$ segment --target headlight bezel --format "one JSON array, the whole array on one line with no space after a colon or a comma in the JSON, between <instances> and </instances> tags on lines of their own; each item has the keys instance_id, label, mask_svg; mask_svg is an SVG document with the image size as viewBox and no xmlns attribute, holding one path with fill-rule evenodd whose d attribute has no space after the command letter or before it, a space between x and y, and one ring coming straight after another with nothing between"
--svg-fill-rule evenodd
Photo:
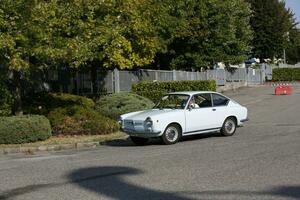
<instances>
[{"instance_id":1,"label":"headlight bezel","mask_svg":"<svg viewBox=\"0 0 300 200\"><path fill-rule=\"evenodd\" d=\"M120 117L118 120L118 123L121 127L123 124L123 119Z\"/></svg>"},{"instance_id":2,"label":"headlight bezel","mask_svg":"<svg viewBox=\"0 0 300 200\"><path fill-rule=\"evenodd\" d=\"M153 119L152 121L151 117L147 117L145 120L145 126L148 127L152 127L153 125Z\"/></svg>"}]
</instances>

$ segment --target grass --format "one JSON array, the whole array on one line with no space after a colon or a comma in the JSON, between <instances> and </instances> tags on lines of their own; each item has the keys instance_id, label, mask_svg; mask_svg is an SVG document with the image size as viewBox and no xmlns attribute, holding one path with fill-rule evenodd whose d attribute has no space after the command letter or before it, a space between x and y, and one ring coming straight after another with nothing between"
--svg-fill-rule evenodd
<instances>
[{"instance_id":1,"label":"grass","mask_svg":"<svg viewBox=\"0 0 300 200\"><path fill-rule=\"evenodd\" d=\"M44 141L40 141L32 143L18 144L0 144L0 148L4 148L21 147L37 147L47 145L52 145L67 144L71 144L89 142L103 142L121 138L125 136L125 134L121 132L116 132L116 133L105 135L93 135L73 136L53 136L48 139Z\"/></svg>"}]
</instances>

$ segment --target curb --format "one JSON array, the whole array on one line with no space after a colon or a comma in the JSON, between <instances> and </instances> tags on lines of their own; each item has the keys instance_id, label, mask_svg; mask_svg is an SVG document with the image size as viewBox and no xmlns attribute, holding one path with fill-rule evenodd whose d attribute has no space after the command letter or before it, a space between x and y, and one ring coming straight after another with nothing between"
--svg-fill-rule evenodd
<instances>
[{"instance_id":1,"label":"curb","mask_svg":"<svg viewBox=\"0 0 300 200\"><path fill-rule=\"evenodd\" d=\"M242 82L238 83L229 84L222 86L218 86L216 90L218 92L223 93L221 92L234 91L244 87L250 87L252 86L248 86L246 82Z\"/></svg>"},{"instance_id":2,"label":"curb","mask_svg":"<svg viewBox=\"0 0 300 200\"><path fill-rule=\"evenodd\" d=\"M51 152L65 150L69 150L73 149L77 150L84 149L90 149L95 148L103 144L105 144L105 142L89 142L83 143L85 142L78 142L80 143L69 144L49 145L43 145L35 147L21 147L23 146L18 147L4 148L0 148L0 155L15 154L21 153L26 154L32 154L35 152L47 152L45 151Z\"/></svg>"},{"instance_id":3,"label":"curb","mask_svg":"<svg viewBox=\"0 0 300 200\"><path fill-rule=\"evenodd\" d=\"M264 83L264 85L276 87L277 86L289 86L296 85L300 85L300 82L298 81L290 81L292 82L286 81L280 81L276 82L268 82Z\"/></svg>"}]
</instances>

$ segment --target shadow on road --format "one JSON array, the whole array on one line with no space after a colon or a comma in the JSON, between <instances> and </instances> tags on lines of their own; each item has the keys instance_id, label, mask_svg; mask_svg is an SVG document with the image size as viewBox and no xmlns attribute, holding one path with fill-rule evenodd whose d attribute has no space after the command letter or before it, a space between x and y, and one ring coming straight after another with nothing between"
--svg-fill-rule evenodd
<instances>
[{"instance_id":1,"label":"shadow on road","mask_svg":"<svg viewBox=\"0 0 300 200\"><path fill-rule=\"evenodd\" d=\"M181 142L185 142L192 141L208 139L213 138L224 137L218 132L214 133L210 133L200 134L196 135L186 136L181 139Z\"/></svg>"},{"instance_id":2,"label":"shadow on road","mask_svg":"<svg viewBox=\"0 0 300 200\"><path fill-rule=\"evenodd\" d=\"M160 191L155 190L141 186L135 185L127 182L123 179L127 176L137 175L142 174L142 171L132 168L127 167L109 166L106 167L85 168L77 170L70 174L68 176L69 181L58 183L42 184L28 185L24 187L17 188L4 192L0 194L0 200L5 200L14 199L15 197L30 193L52 188L59 188L63 186L68 184L72 184L79 185L81 188L86 189L92 192L95 192L102 196L106 196L117 200L130 199L149 199L149 197L152 199L177 200L191 200L189 199L170 192ZM63 199L65 198L61 197Z\"/></svg>"},{"instance_id":3,"label":"shadow on road","mask_svg":"<svg viewBox=\"0 0 300 200\"><path fill-rule=\"evenodd\" d=\"M172 192L160 191L145 187L141 185L137 185L126 181L125 178L129 176L138 175L143 174L143 172L137 169L126 167L119 167L112 166L108 167L104 167L86 168L78 170L70 174L69 178L78 185L83 188L99 194L99 195L108 197L113 199L120 200L128 199L132 200L149 199L179 200L191 200L188 198L184 197ZM103 178L98 178L102 174L114 174ZM82 181L75 181L80 180Z\"/></svg>"},{"instance_id":4,"label":"shadow on road","mask_svg":"<svg viewBox=\"0 0 300 200\"><path fill-rule=\"evenodd\" d=\"M118 139L114 140L104 143L104 145L115 147L139 147L133 143L129 137L125 139ZM186 136L182 138L180 142L184 142L196 140L206 139L216 137L223 137L219 134L221 133L205 133L207 134L202 134L196 135ZM159 138L151 138L150 141L144 146L155 145L163 145L162 140Z\"/></svg>"},{"instance_id":5,"label":"shadow on road","mask_svg":"<svg viewBox=\"0 0 300 200\"><path fill-rule=\"evenodd\" d=\"M104 145L115 147L134 147L136 148L140 146L135 145L131 140L129 137L125 139L118 139L114 140L104 143ZM149 142L145 145L162 145L162 143L160 139L158 138L151 138Z\"/></svg>"},{"instance_id":6,"label":"shadow on road","mask_svg":"<svg viewBox=\"0 0 300 200\"><path fill-rule=\"evenodd\" d=\"M145 180L148 186L138 185L125 179L131 176L136 176L144 174L141 170L129 167L115 166L107 166L105 167L94 167L78 169L67 175L68 181L64 182L56 183L42 184L30 185L23 187L13 189L0 194L0 199L5 200L14 199L15 197L34 192L42 192L42 190L46 190L52 188L60 189L63 185L76 185L83 189L99 195L99 198L106 197L117 200L123 200L128 199L133 200L147 199L180 200L205 199L249 199L275 198L282 199L300 199L300 185L296 186L287 186L275 187L264 191L224 190L196 191L166 191L149 188L150 183ZM69 194L65 194L66 196L62 196L59 198L64 199Z\"/></svg>"}]
</instances>

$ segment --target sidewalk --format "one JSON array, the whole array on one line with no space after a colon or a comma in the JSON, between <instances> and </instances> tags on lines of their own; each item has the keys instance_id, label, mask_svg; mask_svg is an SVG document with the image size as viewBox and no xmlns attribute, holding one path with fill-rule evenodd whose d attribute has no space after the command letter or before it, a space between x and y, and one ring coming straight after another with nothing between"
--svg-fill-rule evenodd
<instances>
[{"instance_id":1,"label":"sidewalk","mask_svg":"<svg viewBox=\"0 0 300 200\"><path fill-rule=\"evenodd\" d=\"M117 139L121 139L126 138L126 134L119 132L112 134L108 135L90 136L86 136L64 137L66 138L60 137L53 137L45 141L38 142L34 143L24 144L0 145L0 155L15 154L21 153L26 154L33 154L40 151L54 151L69 150L73 149L75 150L86 149L90 149L95 148L106 143Z\"/></svg>"}]
</instances>

